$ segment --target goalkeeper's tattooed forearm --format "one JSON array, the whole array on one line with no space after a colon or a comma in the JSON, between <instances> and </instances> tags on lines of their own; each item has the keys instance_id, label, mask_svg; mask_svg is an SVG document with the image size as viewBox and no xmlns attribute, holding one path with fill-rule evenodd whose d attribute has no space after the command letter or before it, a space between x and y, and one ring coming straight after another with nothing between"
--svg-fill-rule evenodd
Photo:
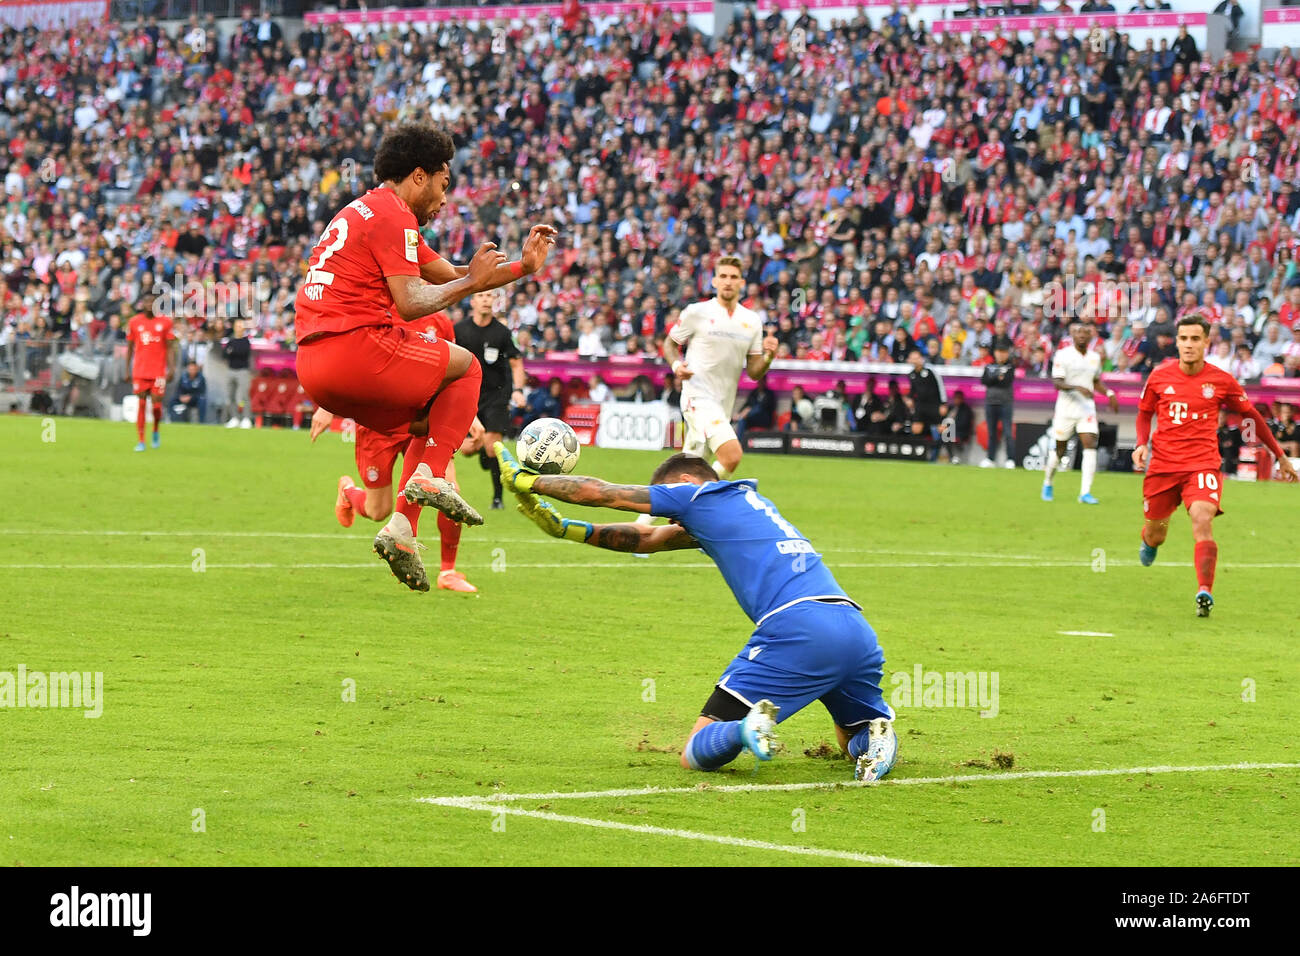
<instances>
[{"instance_id":1,"label":"goalkeeper's tattooed forearm","mask_svg":"<svg viewBox=\"0 0 1300 956\"><path fill-rule=\"evenodd\" d=\"M532 492L575 504L635 510L632 506L650 503L648 486L628 485L615 485L596 478L580 476L539 476L531 486Z\"/></svg>"},{"instance_id":2,"label":"goalkeeper's tattooed forearm","mask_svg":"<svg viewBox=\"0 0 1300 956\"><path fill-rule=\"evenodd\" d=\"M593 534L588 540L589 544L610 550L626 552L637 552L642 538L641 529L633 525L605 525L596 527Z\"/></svg>"}]
</instances>

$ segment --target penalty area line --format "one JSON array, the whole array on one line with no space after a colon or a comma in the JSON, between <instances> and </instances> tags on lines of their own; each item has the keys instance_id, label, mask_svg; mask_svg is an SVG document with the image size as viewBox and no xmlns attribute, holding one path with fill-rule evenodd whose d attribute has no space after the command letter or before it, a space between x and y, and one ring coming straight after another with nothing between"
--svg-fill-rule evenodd
<instances>
[{"instance_id":1,"label":"penalty area line","mask_svg":"<svg viewBox=\"0 0 1300 956\"><path fill-rule=\"evenodd\" d=\"M784 792L814 790L839 790L887 788L923 785L942 785L1069 778L1112 777L1136 775L1267 770L1299 770L1300 762L1242 762L1233 764L1190 766L1152 766L1146 767L1027 771L1009 773L965 774L931 777L903 778L890 777L877 783L866 784L849 781L823 781L777 784L702 785L670 788L652 787L607 790L534 793L501 793L455 797L427 797L420 800L441 805L456 806L469 803L498 804L520 801L550 801L568 799L593 799L702 793L708 794L725 793Z\"/></svg>"},{"instance_id":2,"label":"penalty area line","mask_svg":"<svg viewBox=\"0 0 1300 956\"><path fill-rule=\"evenodd\" d=\"M511 807L474 798L420 798L419 802L445 807L538 819L603 829L661 836L751 849L842 860L863 864L906 867L929 867L935 864L853 852L778 843L642 824L638 825L607 820Z\"/></svg>"}]
</instances>

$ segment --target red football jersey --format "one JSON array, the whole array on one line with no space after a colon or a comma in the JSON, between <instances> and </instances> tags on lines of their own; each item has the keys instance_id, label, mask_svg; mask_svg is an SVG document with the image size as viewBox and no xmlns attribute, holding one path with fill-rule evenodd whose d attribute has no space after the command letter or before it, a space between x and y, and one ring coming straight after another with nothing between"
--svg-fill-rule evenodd
<instances>
[{"instance_id":1,"label":"red football jersey","mask_svg":"<svg viewBox=\"0 0 1300 956\"><path fill-rule=\"evenodd\" d=\"M1240 384L1228 373L1208 363L1194 376L1182 371L1177 359L1162 364L1149 375L1139 403L1139 416L1154 414L1151 458L1147 471L1154 474L1199 471L1217 471L1222 463L1217 438L1219 409L1223 407L1232 412L1243 412L1253 407Z\"/></svg>"},{"instance_id":2,"label":"red football jersey","mask_svg":"<svg viewBox=\"0 0 1300 956\"><path fill-rule=\"evenodd\" d=\"M393 324L393 301L386 279L393 276L419 276L420 265L438 258L419 234L419 224L409 206L391 189L376 187L342 209L331 221L309 257L309 270L295 298L295 326L299 343L316 333L347 331L361 327Z\"/></svg>"},{"instance_id":3,"label":"red football jersey","mask_svg":"<svg viewBox=\"0 0 1300 956\"><path fill-rule=\"evenodd\" d=\"M454 343L455 339L454 325L446 312L440 311L416 320L406 325L418 333L430 330L434 331L439 338Z\"/></svg>"},{"instance_id":4,"label":"red football jersey","mask_svg":"<svg viewBox=\"0 0 1300 956\"><path fill-rule=\"evenodd\" d=\"M166 376L168 343L176 339L173 321L170 317L148 315L140 312L129 320L127 332L127 341L135 345L131 372L133 379L156 379Z\"/></svg>"}]
</instances>

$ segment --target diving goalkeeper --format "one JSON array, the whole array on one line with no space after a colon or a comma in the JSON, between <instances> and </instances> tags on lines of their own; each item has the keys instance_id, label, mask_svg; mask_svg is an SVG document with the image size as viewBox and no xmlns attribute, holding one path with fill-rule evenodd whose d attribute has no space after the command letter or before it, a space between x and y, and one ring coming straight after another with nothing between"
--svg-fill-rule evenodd
<instances>
[{"instance_id":1,"label":"diving goalkeeper","mask_svg":"<svg viewBox=\"0 0 1300 956\"><path fill-rule=\"evenodd\" d=\"M897 738L892 726L894 714L881 693L884 655L859 606L844 593L809 542L757 490L757 480L724 481L699 457L675 453L656 469L649 486L614 485L592 477L535 475L525 472L502 443L495 444L504 485L517 494L520 510L549 535L612 550L639 553L700 548L712 558L755 628L747 644L723 672L692 730L681 759L685 767L705 771L718 770L748 748L759 760L770 760L776 738L775 725L818 699L832 716L840 744L855 760L855 778L868 783L887 775L896 760ZM564 518L539 494L582 505L608 507L669 518L673 522L659 527L635 523L595 524Z\"/></svg>"}]
</instances>

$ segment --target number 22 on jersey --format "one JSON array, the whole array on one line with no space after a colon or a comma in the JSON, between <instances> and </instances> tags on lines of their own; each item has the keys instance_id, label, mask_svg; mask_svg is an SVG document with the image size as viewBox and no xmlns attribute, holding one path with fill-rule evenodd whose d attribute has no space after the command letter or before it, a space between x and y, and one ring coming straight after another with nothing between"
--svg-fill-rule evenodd
<instances>
[{"instance_id":1,"label":"number 22 on jersey","mask_svg":"<svg viewBox=\"0 0 1300 956\"><path fill-rule=\"evenodd\" d=\"M322 268L331 256L340 250L347 241L349 228L347 219L340 216L328 226L321 238L323 244L315 261L310 263L306 279L306 284L332 285L335 277L333 273ZM332 231L336 235L326 245L325 241Z\"/></svg>"}]
</instances>

